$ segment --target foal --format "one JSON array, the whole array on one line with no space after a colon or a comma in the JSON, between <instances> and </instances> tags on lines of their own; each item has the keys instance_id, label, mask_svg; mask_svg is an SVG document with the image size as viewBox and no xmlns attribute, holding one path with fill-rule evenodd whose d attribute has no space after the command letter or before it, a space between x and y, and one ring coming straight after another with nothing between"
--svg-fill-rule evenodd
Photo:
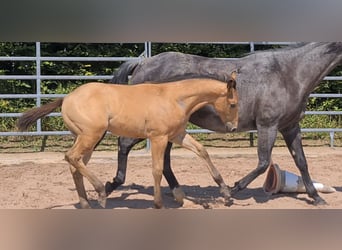
<instances>
[{"instance_id":1,"label":"foal","mask_svg":"<svg viewBox=\"0 0 342 250\"><path fill-rule=\"evenodd\" d=\"M28 111L20 117L17 125L21 131L25 130L38 119L43 117L60 107L65 124L76 138L72 148L65 154L65 158L70 164L70 168L82 208L90 208L83 181L83 176L87 178L98 193L98 200L101 206L105 207L106 201L106 194L104 185L86 166L96 145L107 131L117 135L136 138L149 138L151 142L152 164L152 171L154 179L154 204L157 209L163 207L160 185L162 175L164 154L168 141L178 144L194 152L207 163L207 168L215 181L220 187L220 191L228 202L230 198L230 191L224 182L220 174L211 161L207 152L203 146L186 133L186 126L191 114L205 105L212 105L227 127L234 130L238 124L238 98L236 89L235 74L233 73L231 79L226 83L210 79L191 79L163 84L156 84L148 83L129 86L125 85L114 85L94 82L82 85L66 96L55 101ZM178 203L183 203L184 193L180 190L175 190L174 195Z\"/></svg>"}]
</instances>

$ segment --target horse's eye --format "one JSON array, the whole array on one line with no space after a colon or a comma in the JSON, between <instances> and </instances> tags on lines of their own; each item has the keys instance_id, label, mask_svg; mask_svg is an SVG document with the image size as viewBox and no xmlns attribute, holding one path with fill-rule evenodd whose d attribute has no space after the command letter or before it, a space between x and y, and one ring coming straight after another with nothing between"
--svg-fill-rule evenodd
<instances>
[{"instance_id":1,"label":"horse's eye","mask_svg":"<svg viewBox=\"0 0 342 250\"><path fill-rule=\"evenodd\" d=\"M237 105L235 104L230 104L230 108L236 108Z\"/></svg>"}]
</instances>

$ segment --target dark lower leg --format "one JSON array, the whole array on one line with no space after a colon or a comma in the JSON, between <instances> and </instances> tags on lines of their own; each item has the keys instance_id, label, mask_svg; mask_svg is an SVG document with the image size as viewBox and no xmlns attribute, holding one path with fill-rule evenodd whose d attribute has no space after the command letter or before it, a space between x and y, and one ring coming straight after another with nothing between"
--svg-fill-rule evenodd
<instances>
[{"instance_id":1,"label":"dark lower leg","mask_svg":"<svg viewBox=\"0 0 342 250\"><path fill-rule=\"evenodd\" d=\"M113 190L122 185L125 181L127 167L127 163L128 155L131 150L133 146L142 141L144 139L136 139L123 137L119 137L118 140L118 166L117 170L116 175L113 179L113 182L107 182L105 186L106 192L108 196Z\"/></svg>"},{"instance_id":2,"label":"dark lower leg","mask_svg":"<svg viewBox=\"0 0 342 250\"><path fill-rule=\"evenodd\" d=\"M269 160L265 162L259 162L257 168L253 170L248 174L244 177L235 183L234 187L231 190L231 195L235 195L238 191L245 189L252 181L260 175L264 173L267 169L270 164Z\"/></svg>"},{"instance_id":3,"label":"dark lower leg","mask_svg":"<svg viewBox=\"0 0 342 250\"><path fill-rule=\"evenodd\" d=\"M277 133L277 126L275 125L270 127L258 126L258 159L259 159L257 167L239 181L235 183L234 187L231 190L231 194L234 195L239 191L244 189L254 180L260 175L266 171L269 166L271 162L271 158L272 148L273 148Z\"/></svg>"},{"instance_id":4,"label":"dark lower leg","mask_svg":"<svg viewBox=\"0 0 342 250\"><path fill-rule=\"evenodd\" d=\"M179 184L171 168L170 151L171 153L172 143L168 142L165 152L164 157L164 163L163 174L167 181L171 190L172 190L175 188L179 187Z\"/></svg>"},{"instance_id":5,"label":"dark lower leg","mask_svg":"<svg viewBox=\"0 0 342 250\"><path fill-rule=\"evenodd\" d=\"M314 186L308 170L308 166L307 163L302 144L300 129L299 125L298 125L290 129L281 132L284 138L288 148L294 160L297 167L300 171L306 190L309 196L314 199L314 204L326 204L326 202L319 196L317 191Z\"/></svg>"}]
</instances>

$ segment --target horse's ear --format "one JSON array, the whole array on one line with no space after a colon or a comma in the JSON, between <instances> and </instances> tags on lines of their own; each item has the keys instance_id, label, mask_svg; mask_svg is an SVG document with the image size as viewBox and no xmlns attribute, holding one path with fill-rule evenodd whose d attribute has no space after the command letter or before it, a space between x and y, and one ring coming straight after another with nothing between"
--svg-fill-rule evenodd
<instances>
[{"instance_id":1,"label":"horse's ear","mask_svg":"<svg viewBox=\"0 0 342 250\"><path fill-rule=\"evenodd\" d=\"M234 70L231 74L231 78L228 82L227 87L230 88L236 88L236 82L237 72L235 71Z\"/></svg>"}]
</instances>

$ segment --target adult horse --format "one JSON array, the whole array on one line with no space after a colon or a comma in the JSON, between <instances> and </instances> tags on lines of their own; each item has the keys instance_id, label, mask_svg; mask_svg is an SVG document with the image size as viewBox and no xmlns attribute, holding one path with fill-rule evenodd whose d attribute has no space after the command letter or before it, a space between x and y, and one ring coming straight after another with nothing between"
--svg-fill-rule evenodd
<instances>
[{"instance_id":1,"label":"adult horse","mask_svg":"<svg viewBox=\"0 0 342 250\"><path fill-rule=\"evenodd\" d=\"M237 84L237 89L239 97L239 121L238 132L258 129L258 164L256 168L240 180L236 182L231 191L232 195L243 189L258 176L266 171L271 162L271 155L277 132L280 131L295 162L300 172L308 194L314 200L314 204L325 204L325 202L318 194L312 183L302 145L299 121L303 117L309 95L313 90L331 70L341 63L342 55L342 42L325 43L321 42L313 42L291 46L281 49L257 52L233 61L226 61L173 52L166 52L141 61L127 62L122 65L112 79L113 83L128 81L128 75L133 75L130 80L133 84L146 81L163 82L173 79L177 79L193 77L208 76L224 81L231 71L238 69ZM124 182L127 164L127 156L130 150L139 140L127 138L119 138L118 169L112 183L107 182L106 189L108 193ZM219 132L228 132L214 111L208 107L204 107L190 116L190 122L204 128ZM171 144L169 144L165 156L164 174L172 190L179 186L170 166L170 154Z\"/></svg>"},{"instance_id":2,"label":"adult horse","mask_svg":"<svg viewBox=\"0 0 342 250\"><path fill-rule=\"evenodd\" d=\"M212 163L207 152L203 146L186 133L186 125L191 114L205 105L211 105L218 113L222 122L230 129L236 129L238 121L238 100L235 80L231 78L227 83L211 79L191 79L165 84L144 84L129 86L98 83L89 83L79 87L65 97L26 112L18 119L18 127L21 131L25 130L38 119L47 115L57 108L61 106L64 123L76 138L74 144L65 155L65 159L70 163L70 168L82 208L90 208L83 182L83 177L87 178L99 195L99 203L105 208L106 196L105 187L102 183L86 166L95 147L107 131L117 135L141 138L147 138L151 139L152 163L152 171L154 179L154 203L156 208L163 207L160 185L162 174L164 154L168 141L178 144L194 152L206 162L208 170L216 183L220 186L220 190L227 202L230 202L230 192L219 172ZM183 192L173 193L181 204L183 201Z\"/></svg>"}]
</instances>

